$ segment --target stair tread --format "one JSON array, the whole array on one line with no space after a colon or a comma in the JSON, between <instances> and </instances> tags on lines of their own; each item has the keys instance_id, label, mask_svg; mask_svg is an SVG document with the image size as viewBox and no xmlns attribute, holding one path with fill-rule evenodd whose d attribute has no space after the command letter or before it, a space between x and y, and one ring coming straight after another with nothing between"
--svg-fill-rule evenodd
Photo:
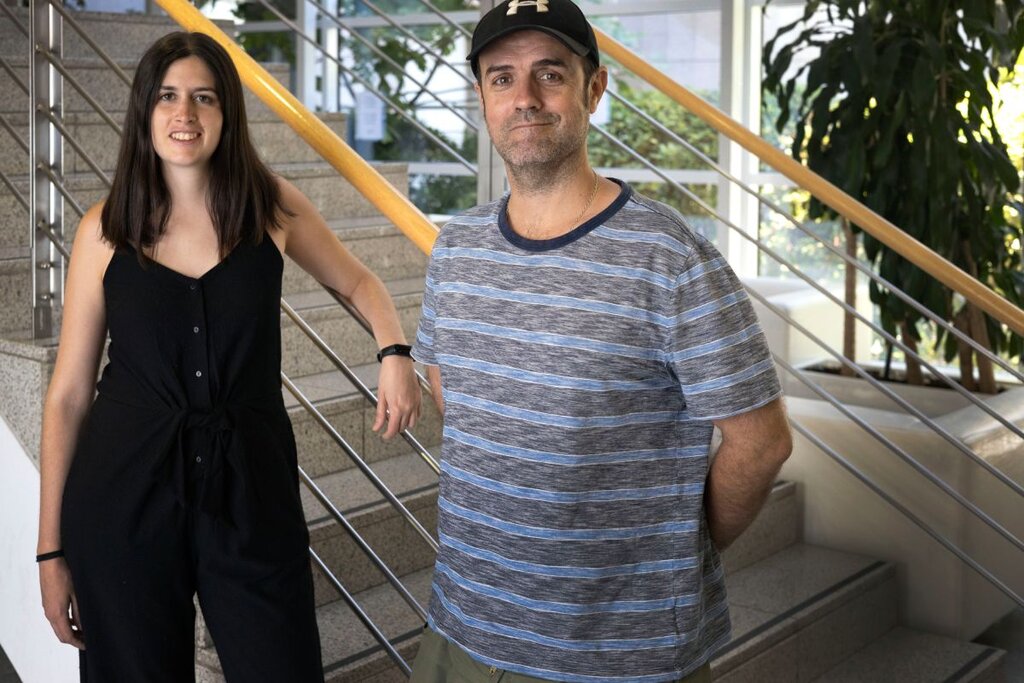
<instances>
[{"instance_id":1,"label":"stair tread","mask_svg":"<svg viewBox=\"0 0 1024 683\"><path fill-rule=\"evenodd\" d=\"M978 673L997 664L1004 655L1002 650L995 648L901 627L896 627L816 679L814 683L860 683L864 681L890 680L905 683L923 683L937 681L973 681L972 673Z\"/></svg>"},{"instance_id":2,"label":"stair tread","mask_svg":"<svg viewBox=\"0 0 1024 683\"><path fill-rule=\"evenodd\" d=\"M401 500L413 496L437 491L437 476L418 454L410 453L371 463L376 476ZM384 503L383 496L362 472L356 468L351 468L318 477L314 481L333 503L347 516ZM301 491L304 513L309 526L333 522L319 502L304 486Z\"/></svg>"},{"instance_id":3,"label":"stair tread","mask_svg":"<svg viewBox=\"0 0 1024 683\"><path fill-rule=\"evenodd\" d=\"M321 606L318 610L321 644L326 675L355 661L360 655L371 655L367 650L375 650L379 647L374 639L344 602L340 600ZM390 640L404 636L417 635L424 625L422 620L387 583L362 592L354 596L356 601ZM429 601L433 568L427 568L402 577L403 584L425 610Z\"/></svg>"},{"instance_id":4,"label":"stair tread","mask_svg":"<svg viewBox=\"0 0 1024 683\"><path fill-rule=\"evenodd\" d=\"M350 398L358 394L356 388L340 371L334 370L307 375L291 379L307 398L315 404L321 404L327 401ZM350 366L350 368L359 380L372 389L376 387L379 365L374 363ZM291 409L303 410L298 402L287 389L282 388L286 408Z\"/></svg>"},{"instance_id":5,"label":"stair tread","mask_svg":"<svg viewBox=\"0 0 1024 683\"><path fill-rule=\"evenodd\" d=\"M791 612L794 606L802 604L826 591L833 590L840 581L847 580L883 563L873 558L818 546L797 543L759 562L726 577L727 589L731 605L747 608L774 615ZM792 616L805 618L802 610Z\"/></svg>"},{"instance_id":6,"label":"stair tread","mask_svg":"<svg viewBox=\"0 0 1024 683\"><path fill-rule=\"evenodd\" d=\"M339 306L328 292L321 287L314 290L290 293L283 297L292 307L299 311L331 306ZM391 279L384 282L385 286L392 297L417 294L422 294L424 282L422 277L401 278Z\"/></svg>"},{"instance_id":7,"label":"stair tread","mask_svg":"<svg viewBox=\"0 0 1024 683\"><path fill-rule=\"evenodd\" d=\"M730 670L753 658L859 595L894 575L894 567L888 563L860 555L802 543L796 543L726 577L727 591L733 635L732 639L716 656L714 666L721 671Z\"/></svg>"}]
</instances>

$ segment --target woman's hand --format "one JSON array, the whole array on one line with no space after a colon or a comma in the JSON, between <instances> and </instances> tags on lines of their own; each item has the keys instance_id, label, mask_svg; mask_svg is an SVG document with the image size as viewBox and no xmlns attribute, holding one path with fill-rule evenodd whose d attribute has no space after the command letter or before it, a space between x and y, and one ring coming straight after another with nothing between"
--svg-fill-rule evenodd
<instances>
[{"instance_id":1,"label":"woman's hand","mask_svg":"<svg viewBox=\"0 0 1024 683\"><path fill-rule=\"evenodd\" d=\"M421 392L414 370L412 359L406 356L390 355L382 358L378 387L378 401L375 421L372 430L379 431L386 425L386 430L380 435L387 441L403 430L414 426L420 414Z\"/></svg>"},{"instance_id":2,"label":"woman's hand","mask_svg":"<svg viewBox=\"0 0 1024 683\"><path fill-rule=\"evenodd\" d=\"M85 649L79 617L77 602L74 592L70 571L65 560L61 557L39 563L40 583L44 613L60 642L72 645L80 650Z\"/></svg>"}]
</instances>

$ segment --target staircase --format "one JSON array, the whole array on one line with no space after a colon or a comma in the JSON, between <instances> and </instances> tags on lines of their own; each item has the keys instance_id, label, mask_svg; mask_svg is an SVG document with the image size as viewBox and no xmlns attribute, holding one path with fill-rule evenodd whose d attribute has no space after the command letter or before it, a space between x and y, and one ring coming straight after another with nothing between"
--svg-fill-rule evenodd
<instances>
[{"instance_id":1,"label":"staircase","mask_svg":"<svg viewBox=\"0 0 1024 683\"><path fill-rule=\"evenodd\" d=\"M755 525L725 555L734 639L713 662L713 680L731 683L798 681L994 682L1003 680L1003 651L914 631L900 625L898 567L875 559L802 543L801 493L795 484L779 482ZM246 101L254 139L273 170L291 181L313 201L340 239L389 285L409 339L415 334L427 258L259 102L251 97ZM437 478L401 438L385 444L370 430L375 412L287 317L282 316L283 369L421 522L432 531L436 521ZM285 392L302 466L424 607L429 599L433 553L289 393ZM27 214L0 185L0 412L35 458L37 453L41 403L56 352L52 345L26 342L30 322ZM414 656L422 623L311 494L302 491L313 548L408 661ZM402 681L404 677L318 571L314 571L324 668L329 682ZM376 380L375 343L314 281L288 262L284 275L284 297L371 387ZM164 18L78 13L87 30L129 73L142 50L159 35L177 28ZM117 121L121 121L128 89L65 27L65 61ZM66 114L72 132L103 169L113 169L117 137L72 88L65 86ZM103 185L74 152L66 148L67 185L86 208L104 195ZM27 198L26 155L0 131L0 170L13 177ZM27 40L0 19L0 53L27 76ZM0 99L0 111L22 131L27 131L26 99L0 70L0 92L20 94ZM200 681L222 681L215 649L201 624L198 629L197 674ZM441 421L427 398L416 436L438 456ZM396 187L407 189L406 165L386 162L375 166ZM323 118L340 133L346 127L343 115L329 114ZM287 66L267 65L275 76L287 83ZM67 209L69 232L78 219Z\"/></svg>"}]
</instances>

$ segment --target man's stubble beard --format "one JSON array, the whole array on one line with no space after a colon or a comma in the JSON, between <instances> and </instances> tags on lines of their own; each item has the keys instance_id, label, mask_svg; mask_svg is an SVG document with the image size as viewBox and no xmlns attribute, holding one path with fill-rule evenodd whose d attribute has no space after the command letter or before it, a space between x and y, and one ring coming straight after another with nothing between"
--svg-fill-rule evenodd
<instances>
[{"instance_id":1,"label":"man's stubble beard","mask_svg":"<svg viewBox=\"0 0 1024 683\"><path fill-rule=\"evenodd\" d=\"M527 144L509 141L507 136L511 131L502 131L502 137L495 136L489 124L488 130L495 148L505 164L508 174L520 190L528 193L547 189L564 178L570 177L577 169L581 155L585 160L588 125L575 126L573 130L565 129L552 138L537 140ZM537 117L528 114L510 122L502 123L504 129ZM556 126L563 121L562 117L549 115L552 124ZM486 122L486 105L483 107Z\"/></svg>"}]
</instances>

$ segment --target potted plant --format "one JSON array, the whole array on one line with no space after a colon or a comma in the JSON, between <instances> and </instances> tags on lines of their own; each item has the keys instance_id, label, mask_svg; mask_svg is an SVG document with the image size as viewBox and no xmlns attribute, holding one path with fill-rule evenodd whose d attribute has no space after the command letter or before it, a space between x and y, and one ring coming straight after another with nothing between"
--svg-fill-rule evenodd
<instances>
[{"instance_id":1,"label":"potted plant","mask_svg":"<svg viewBox=\"0 0 1024 683\"><path fill-rule=\"evenodd\" d=\"M778 102L777 130L795 122L794 157L1017 305L1024 303L1024 266L1020 209L1021 179L994 124L993 88L1003 67L1012 67L1024 46L1024 5L1018 0L808 0L802 18L781 28L764 49L764 91ZM1003 328L853 224L847 227L848 252L855 252L855 240L862 233L864 250L879 274L988 349L1020 358L1023 340ZM918 326L923 316L872 281L870 299L879 308L882 327L914 350L921 339ZM934 335L948 362L959 355L962 383L969 389L992 393L996 388L991 362L940 329ZM812 197L808 214L815 219L838 219L830 208ZM920 382L920 368L907 357L908 382Z\"/></svg>"}]
</instances>

